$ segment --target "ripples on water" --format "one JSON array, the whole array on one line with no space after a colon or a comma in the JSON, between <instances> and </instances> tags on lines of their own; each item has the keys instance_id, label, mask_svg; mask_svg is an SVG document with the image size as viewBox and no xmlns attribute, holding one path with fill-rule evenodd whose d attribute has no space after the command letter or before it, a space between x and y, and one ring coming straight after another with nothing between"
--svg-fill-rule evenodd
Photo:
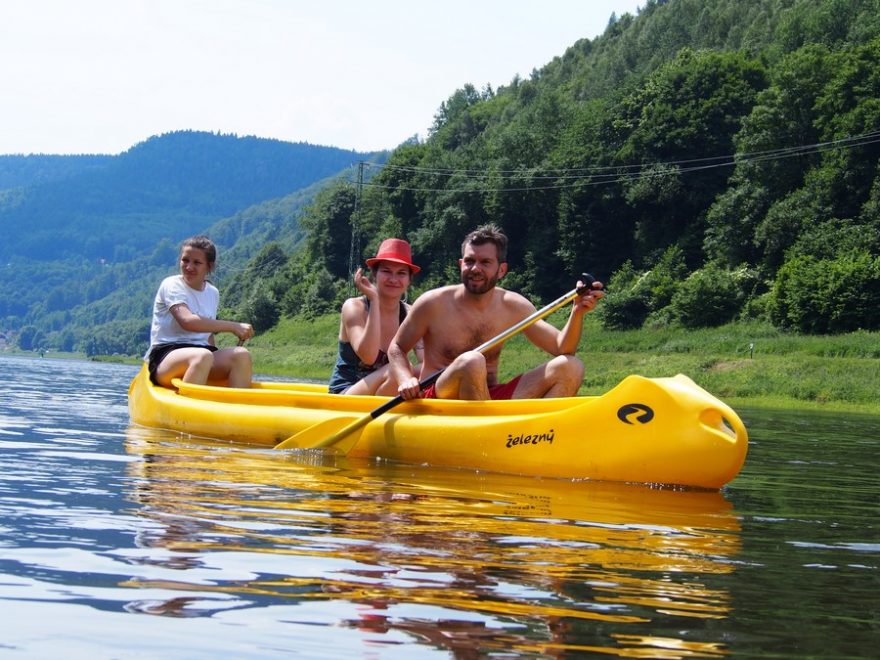
<instances>
[{"instance_id":1,"label":"ripples on water","mask_svg":"<svg viewBox=\"0 0 880 660\"><path fill-rule=\"evenodd\" d=\"M752 449L743 474L724 492L683 492L630 485L567 482L351 461L233 446L128 426L126 391L133 367L76 362L0 358L3 399L0 409L0 610L5 629L0 648L32 656L259 657L573 657L589 654L667 658L745 656L859 655L877 641L877 419L752 413Z\"/></svg>"}]
</instances>

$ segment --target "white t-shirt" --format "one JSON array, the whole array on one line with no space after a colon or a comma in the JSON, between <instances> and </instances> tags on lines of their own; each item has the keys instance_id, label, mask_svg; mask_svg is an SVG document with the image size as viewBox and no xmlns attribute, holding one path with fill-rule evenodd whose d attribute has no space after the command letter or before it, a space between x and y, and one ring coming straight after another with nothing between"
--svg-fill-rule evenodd
<instances>
[{"instance_id":1,"label":"white t-shirt","mask_svg":"<svg viewBox=\"0 0 880 660\"><path fill-rule=\"evenodd\" d=\"M186 331L179 325L170 311L174 305L184 303L195 314L203 318L216 319L219 303L219 290L206 280L204 290L198 291L189 287L181 275L175 275L164 278L157 292L154 303L150 342L152 347L160 344L173 343L188 343L209 345L210 332L203 333Z\"/></svg>"}]
</instances>

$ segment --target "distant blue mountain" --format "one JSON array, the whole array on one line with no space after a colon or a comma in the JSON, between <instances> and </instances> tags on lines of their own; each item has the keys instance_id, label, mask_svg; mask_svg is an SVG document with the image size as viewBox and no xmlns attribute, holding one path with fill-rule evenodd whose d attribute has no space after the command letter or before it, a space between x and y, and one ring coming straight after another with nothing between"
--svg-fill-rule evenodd
<instances>
[{"instance_id":1,"label":"distant blue mountain","mask_svg":"<svg viewBox=\"0 0 880 660\"><path fill-rule=\"evenodd\" d=\"M5 238L0 245L0 259L23 257L37 260L76 259L123 261L151 250L161 238L176 241L238 211L263 201L285 196L332 175L371 155L338 148L258 138L190 131L181 131L151 138L116 156L5 156L0 159L0 230Z\"/></svg>"}]
</instances>

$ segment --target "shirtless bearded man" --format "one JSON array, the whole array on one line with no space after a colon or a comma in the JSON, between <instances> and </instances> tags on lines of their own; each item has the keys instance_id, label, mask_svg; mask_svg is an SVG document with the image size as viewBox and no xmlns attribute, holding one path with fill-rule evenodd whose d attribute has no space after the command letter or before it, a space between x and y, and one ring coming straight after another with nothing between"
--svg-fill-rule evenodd
<instances>
[{"instance_id":1,"label":"shirtless bearded man","mask_svg":"<svg viewBox=\"0 0 880 660\"><path fill-rule=\"evenodd\" d=\"M421 397L477 400L509 398L536 398L574 396L582 381L585 366L575 355L581 335L583 318L604 295L600 281L574 300L568 321L561 331L542 319L522 331L532 343L555 357L504 384L498 383L498 368L502 346L491 349L485 355L473 349L536 312L534 305L522 295L496 286L507 271L507 236L498 228L490 224L471 232L463 241L460 263L461 283L430 290L419 297L389 346L388 356L400 396L405 400ZM435 384L422 391L417 378L412 375L406 355L421 340L425 344L421 377L445 368Z\"/></svg>"}]
</instances>

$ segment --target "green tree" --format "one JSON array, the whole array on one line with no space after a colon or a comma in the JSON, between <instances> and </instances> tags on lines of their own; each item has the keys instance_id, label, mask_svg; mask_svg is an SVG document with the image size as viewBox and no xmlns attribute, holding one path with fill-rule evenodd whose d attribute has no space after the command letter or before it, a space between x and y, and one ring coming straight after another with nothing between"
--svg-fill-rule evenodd
<instances>
[{"instance_id":1,"label":"green tree","mask_svg":"<svg viewBox=\"0 0 880 660\"><path fill-rule=\"evenodd\" d=\"M18 335L18 346L23 350L29 351L38 349L42 347L44 343L44 335L40 329L32 325L25 325L20 331Z\"/></svg>"},{"instance_id":2,"label":"green tree","mask_svg":"<svg viewBox=\"0 0 880 660\"><path fill-rule=\"evenodd\" d=\"M308 233L306 254L315 267L325 269L332 277L346 279L349 275L350 257L352 238L352 217L355 207L356 189L347 183L340 183L320 192L316 197L314 203L307 208L301 220L301 225ZM355 252L360 253L361 246L356 246Z\"/></svg>"},{"instance_id":3,"label":"green tree","mask_svg":"<svg viewBox=\"0 0 880 660\"><path fill-rule=\"evenodd\" d=\"M56 348L60 351L65 352L72 352L75 348L77 340L76 335L72 329L67 328L59 333L56 344Z\"/></svg>"},{"instance_id":4,"label":"green tree","mask_svg":"<svg viewBox=\"0 0 880 660\"><path fill-rule=\"evenodd\" d=\"M859 329L880 330L880 258L858 250L829 259L818 259L809 255L798 256L788 261L780 268L774 283L771 313L774 322L782 326L810 334L847 332Z\"/></svg>"},{"instance_id":5,"label":"green tree","mask_svg":"<svg viewBox=\"0 0 880 660\"><path fill-rule=\"evenodd\" d=\"M744 292L734 273L721 268L713 264L709 264L690 274L677 288L671 299L669 307L674 319L686 327L692 328L717 326L731 321L740 310L745 299Z\"/></svg>"},{"instance_id":6,"label":"green tree","mask_svg":"<svg viewBox=\"0 0 880 660\"><path fill-rule=\"evenodd\" d=\"M616 157L621 164L646 163L640 172L627 174L626 201L638 219L636 231L637 258L653 260L670 244L677 242L684 248L686 260L693 267L702 263L702 239L706 214L713 201L725 188L727 176L722 170L704 166L710 163L696 157L695 146L700 145L701 154L718 155L733 152L733 137L739 130L742 116L750 112L760 90L767 86L766 73L760 64L738 53L696 52L685 48L676 58L653 73L639 89L622 99L616 121L627 136Z\"/></svg>"},{"instance_id":7,"label":"green tree","mask_svg":"<svg viewBox=\"0 0 880 660\"><path fill-rule=\"evenodd\" d=\"M254 278L265 279L269 279L288 262L288 256L282 248L279 243L273 241L265 245L255 257L250 261L246 270L246 274Z\"/></svg>"},{"instance_id":8,"label":"green tree","mask_svg":"<svg viewBox=\"0 0 880 660\"><path fill-rule=\"evenodd\" d=\"M259 279L253 285L250 293L244 303L242 311L243 318L247 319L253 326L256 333L262 333L272 328L278 321L280 317L280 309L266 283Z\"/></svg>"},{"instance_id":9,"label":"green tree","mask_svg":"<svg viewBox=\"0 0 880 660\"><path fill-rule=\"evenodd\" d=\"M687 273L683 251L676 246L671 246L663 254L655 265L647 271L637 271L629 260L611 278L609 288L613 293L603 301L599 314L603 326L610 329L635 329L641 327L653 312L655 314L667 307Z\"/></svg>"}]
</instances>

